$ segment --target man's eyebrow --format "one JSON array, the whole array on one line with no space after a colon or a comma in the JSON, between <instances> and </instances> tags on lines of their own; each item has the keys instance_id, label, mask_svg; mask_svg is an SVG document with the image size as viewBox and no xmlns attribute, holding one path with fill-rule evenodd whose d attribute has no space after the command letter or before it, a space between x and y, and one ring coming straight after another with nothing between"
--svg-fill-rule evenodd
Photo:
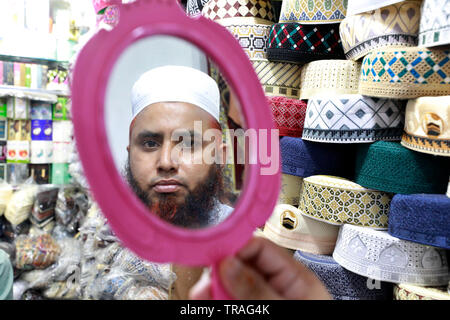
<instances>
[{"instance_id":1,"label":"man's eyebrow","mask_svg":"<svg viewBox=\"0 0 450 320\"><path fill-rule=\"evenodd\" d=\"M137 139L141 139L140 140L151 138L156 139L163 139L163 136L165 136L161 133L154 132L146 130L141 132L137 135Z\"/></svg>"}]
</instances>

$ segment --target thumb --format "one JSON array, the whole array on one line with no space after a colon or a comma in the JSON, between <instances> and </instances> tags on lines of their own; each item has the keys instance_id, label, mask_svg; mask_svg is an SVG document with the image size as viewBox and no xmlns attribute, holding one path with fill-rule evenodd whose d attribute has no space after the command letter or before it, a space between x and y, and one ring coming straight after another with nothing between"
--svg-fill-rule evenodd
<instances>
[{"instance_id":1,"label":"thumb","mask_svg":"<svg viewBox=\"0 0 450 320\"><path fill-rule=\"evenodd\" d=\"M261 275L238 259L234 257L228 257L222 261L219 267L219 272L220 278L224 287L230 294L230 295L239 300L271 300L282 299L269 285Z\"/></svg>"}]
</instances>

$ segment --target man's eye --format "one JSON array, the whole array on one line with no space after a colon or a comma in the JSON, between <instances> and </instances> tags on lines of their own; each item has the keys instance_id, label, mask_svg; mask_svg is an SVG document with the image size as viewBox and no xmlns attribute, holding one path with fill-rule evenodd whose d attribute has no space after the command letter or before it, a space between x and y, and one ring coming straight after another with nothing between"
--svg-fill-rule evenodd
<instances>
[{"instance_id":1,"label":"man's eye","mask_svg":"<svg viewBox=\"0 0 450 320\"><path fill-rule=\"evenodd\" d=\"M144 141L142 145L146 148L154 148L158 146L158 145L159 144L154 141L148 140L150 141Z\"/></svg>"}]
</instances>

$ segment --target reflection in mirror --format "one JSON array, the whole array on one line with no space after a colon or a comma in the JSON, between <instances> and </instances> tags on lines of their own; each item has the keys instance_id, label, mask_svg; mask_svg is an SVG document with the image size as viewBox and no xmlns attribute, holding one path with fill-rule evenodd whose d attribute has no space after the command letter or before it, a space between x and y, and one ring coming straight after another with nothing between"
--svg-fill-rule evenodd
<instances>
[{"instance_id":1,"label":"reflection in mirror","mask_svg":"<svg viewBox=\"0 0 450 320\"><path fill-rule=\"evenodd\" d=\"M243 186L244 164L245 159L242 155L244 138L243 131L245 125L238 100L218 69L207 55L190 43L176 37L159 35L146 38L129 46L118 59L108 81L105 100L105 121L109 143L116 166L136 196L154 213L164 220L176 226L194 229L212 226L224 221L232 212Z\"/></svg>"}]
</instances>

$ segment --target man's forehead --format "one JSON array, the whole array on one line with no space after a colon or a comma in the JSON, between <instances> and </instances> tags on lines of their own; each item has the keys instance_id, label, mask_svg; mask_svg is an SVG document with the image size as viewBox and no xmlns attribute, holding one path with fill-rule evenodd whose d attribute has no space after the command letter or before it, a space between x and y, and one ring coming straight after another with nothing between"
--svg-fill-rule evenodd
<instances>
[{"instance_id":1,"label":"man's forehead","mask_svg":"<svg viewBox=\"0 0 450 320\"><path fill-rule=\"evenodd\" d=\"M198 128L202 130L210 128L215 119L204 110L193 104L181 102L160 102L148 106L139 113L134 120L132 126L140 130L144 130L166 132L173 132L179 130L193 130ZM201 128L198 127L200 123Z\"/></svg>"}]
</instances>

